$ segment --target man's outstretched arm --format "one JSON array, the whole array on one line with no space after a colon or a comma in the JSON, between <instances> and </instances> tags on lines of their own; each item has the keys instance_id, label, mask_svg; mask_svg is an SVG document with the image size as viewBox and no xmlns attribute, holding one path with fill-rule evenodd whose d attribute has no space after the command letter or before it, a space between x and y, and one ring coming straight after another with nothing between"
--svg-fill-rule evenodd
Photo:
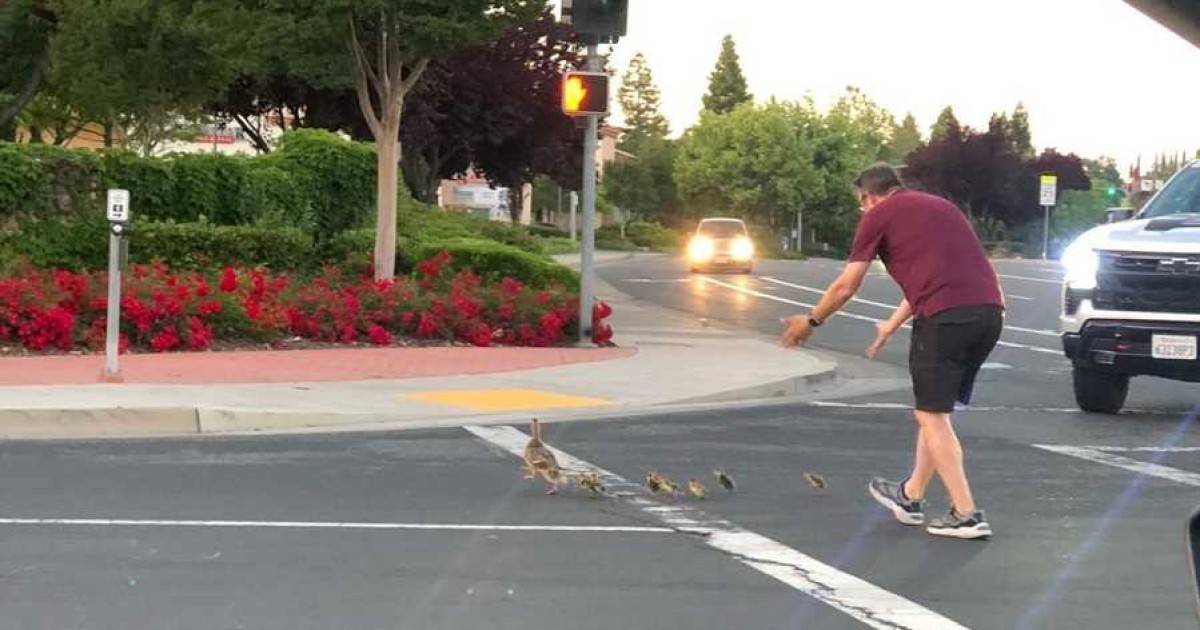
<instances>
[{"instance_id":1,"label":"man's outstretched arm","mask_svg":"<svg viewBox=\"0 0 1200 630\"><path fill-rule=\"evenodd\" d=\"M843 307L858 291L869 270L871 262L849 262L839 276L831 283L814 309L808 315L797 315L788 319L782 342L785 346L800 345L807 341L813 332L809 317L823 323Z\"/></svg>"}]
</instances>

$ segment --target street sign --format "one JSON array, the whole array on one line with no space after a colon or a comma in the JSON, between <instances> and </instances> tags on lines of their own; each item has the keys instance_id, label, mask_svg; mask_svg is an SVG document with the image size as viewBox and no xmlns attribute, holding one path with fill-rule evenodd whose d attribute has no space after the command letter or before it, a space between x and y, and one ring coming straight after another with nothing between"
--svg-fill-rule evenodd
<instances>
[{"instance_id":1,"label":"street sign","mask_svg":"<svg viewBox=\"0 0 1200 630\"><path fill-rule=\"evenodd\" d=\"M1057 176L1052 174L1043 174L1040 178L1040 205L1045 206L1052 206L1056 205L1057 191Z\"/></svg>"},{"instance_id":2,"label":"street sign","mask_svg":"<svg viewBox=\"0 0 1200 630\"><path fill-rule=\"evenodd\" d=\"M129 205L130 195L127 190L115 189L111 189L107 191L107 217L108 221L116 223L123 223L129 221Z\"/></svg>"}]
</instances>

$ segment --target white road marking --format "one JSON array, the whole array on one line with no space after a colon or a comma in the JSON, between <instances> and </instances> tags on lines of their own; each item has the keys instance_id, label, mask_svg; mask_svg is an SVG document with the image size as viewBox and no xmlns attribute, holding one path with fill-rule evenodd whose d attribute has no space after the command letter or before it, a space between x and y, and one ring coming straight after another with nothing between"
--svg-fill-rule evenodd
<instances>
[{"instance_id":1,"label":"white road marking","mask_svg":"<svg viewBox=\"0 0 1200 630\"><path fill-rule=\"evenodd\" d=\"M819 295L824 295L824 290L808 286L795 284L771 277L762 277L761 279L775 284L813 293ZM1053 331L1028 328L1010 325L1006 325L1004 328L1011 331L1050 337L1059 337L1060 333ZM889 304L856 297L852 297L851 302L860 303L883 308L890 310L895 310L899 304Z\"/></svg>"},{"instance_id":2,"label":"white road marking","mask_svg":"<svg viewBox=\"0 0 1200 630\"><path fill-rule=\"evenodd\" d=\"M999 362L985 362L981 367L981 369L993 369L995 370L1012 369L1011 365Z\"/></svg>"},{"instance_id":3,"label":"white road marking","mask_svg":"<svg viewBox=\"0 0 1200 630\"><path fill-rule=\"evenodd\" d=\"M1031 297L1013 294L1006 294L1006 297L1012 299L1024 301L1032 301L1036 298Z\"/></svg>"},{"instance_id":4,"label":"white road marking","mask_svg":"<svg viewBox=\"0 0 1200 630\"><path fill-rule=\"evenodd\" d=\"M1137 460L1088 447L1061 445L1033 444L1037 448L1127 470L1141 474L1160 478L1191 486L1200 487L1200 474L1190 472L1167 466Z\"/></svg>"},{"instance_id":5,"label":"white road marking","mask_svg":"<svg viewBox=\"0 0 1200 630\"><path fill-rule=\"evenodd\" d=\"M686 283L691 281L691 278L664 279L637 278L628 278L621 281L632 283L653 284L663 284Z\"/></svg>"},{"instance_id":6,"label":"white road marking","mask_svg":"<svg viewBox=\"0 0 1200 630\"><path fill-rule=\"evenodd\" d=\"M832 607L872 628L880 630L967 630L963 626L935 612L854 576L843 572L762 535L741 528L725 520L715 519L695 508L679 505L664 505L645 498L639 486L617 475L557 449L553 449L561 465L572 470L595 472L601 476L614 497L632 505L682 533L703 536L705 544ZM510 426L466 426L466 430L520 458L529 436Z\"/></svg>"},{"instance_id":7,"label":"white road marking","mask_svg":"<svg viewBox=\"0 0 1200 630\"><path fill-rule=\"evenodd\" d=\"M996 274L1001 278L1037 282L1056 285L1061 285L1062 281L1058 279L1037 278L1033 277L1012 275L1010 274Z\"/></svg>"},{"instance_id":8,"label":"white road marking","mask_svg":"<svg viewBox=\"0 0 1200 630\"><path fill-rule=\"evenodd\" d=\"M676 533L673 529L662 527L614 526L530 525L470 524L358 522L247 521L225 520L182 520L71 518L0 518L0 525L106 526L226 528L336 529L381 530L468 531L555 532L655 533Z\"/></svg>"},{"instance_id":9,"label":"white road marking","mask_svg":"<svg viewBox=\"0 0 1200 630\"><path fill-rule=\"evenodd\" d=\"M1194 446L1189 447L1185 446L1181 446L1165 447L1161 446L1155 447L1132 447L1110 446L1099 446L1092 445L1081 447L1093 450L1108 452L1138 452L1161 453L1183 453L1200 452L1200 447Z\"/></svg>"},{"instance_id":10,"label":"white road marking","mask_svg":"<svg viewBox=\"0 0 1200 630\"><path fill-rule=\"evenodd\" d=\"M701 282L710 283L749 295L777 302L812 309L815 305L773 295L706 277L700 277ZM1017 348L1039 353L1057 356L1063 355L1060 350L1000 340L997 344L1004 347ZM879 324L885 320L844 311L835 312L835 317L842 317ZM911 328L907 324L903 328Z\"/></svg>"}]
</instances>

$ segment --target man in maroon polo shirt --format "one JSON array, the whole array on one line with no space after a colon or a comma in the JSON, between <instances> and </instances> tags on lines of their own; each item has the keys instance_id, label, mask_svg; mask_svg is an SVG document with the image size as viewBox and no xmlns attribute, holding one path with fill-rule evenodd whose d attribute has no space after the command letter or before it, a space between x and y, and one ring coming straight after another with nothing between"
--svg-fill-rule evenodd
<instances>
[{"instance_id":1,"label":"man in maroon polo shirt","mask_svg":"<svg viewBox=\"0 0 1200 630\"><path fill-rule=\"evenodd\" d=\"M935 471L941 477L953 503L946 517L932 519L926 528L931 534L972 539L989 537L992 532L983 512L976 506L964 471L962 448L950 420L956 401L968 405L977 373L998 341L1003 323L1004 302L997 276L963 212L952 203L936 196L905 189L893 167L882 164L870 167L855 180L862 212L848 264L810 314L790 318L782 340L788 347L806 342L817 328L855 295L875 258L880 257L893 279L900 285L905 298L888 321L877 325L877 338L866 351L872 359L899 327L914 317L909 361L914 393L918 432L913 470L905 480L898 483L878 477L867 486L872 497L892 511L898 521L909 526L925 524L923 497Z\"/></svg>"}]
</instances>

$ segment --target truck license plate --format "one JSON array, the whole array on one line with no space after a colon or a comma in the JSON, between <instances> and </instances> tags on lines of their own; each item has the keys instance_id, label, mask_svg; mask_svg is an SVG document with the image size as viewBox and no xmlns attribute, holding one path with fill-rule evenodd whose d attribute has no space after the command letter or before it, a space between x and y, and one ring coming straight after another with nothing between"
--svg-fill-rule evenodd
<instances>
[{"instance_id":1,"label":"truck license plate","mask_svg":"<svg viewBox=\"0 0 1200 630\"><path fill-rule=\"evenodd\" d=\"M1154 359L1177 360L1197 360L1197 338L1193 336L1163 335L1154 334L1152 338L1152 355Z\"/></svg>"}]
</instances>

